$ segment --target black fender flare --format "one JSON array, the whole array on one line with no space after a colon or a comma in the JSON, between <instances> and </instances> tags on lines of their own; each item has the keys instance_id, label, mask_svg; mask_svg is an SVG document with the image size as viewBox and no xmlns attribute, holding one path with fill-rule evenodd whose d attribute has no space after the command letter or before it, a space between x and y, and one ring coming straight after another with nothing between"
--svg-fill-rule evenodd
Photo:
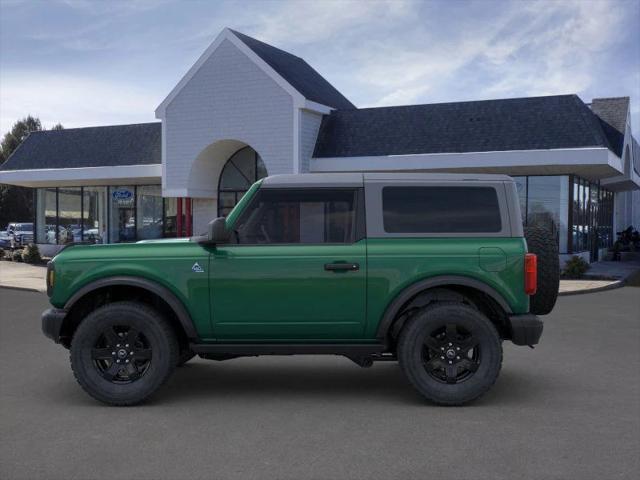
<instances>
[{"instance_id":1,"label":"black fender flare","mask_svg":"<svg viewBox=\"0 0 640 480\"><path fill-rule=\"evenodd\" d=\"M408 286L398 294L386 309L379 323L376 334L376 338L383 341L387 341L387 335L392 324L402 307L412 298L421 292L435 287L450 286L456 286L469 287L478 290L492 298L507 314L511 314L512 310L501 294L491 287L480 281L473 278L461 276L445 275L447 276L438 276L418 281Z\"/></svg>"},{"instance_id":2,"label":"black fender flare","mask_svg":"<svg viewBox=\"0 0 640 480\"><path fill-rule=\"evenodd\" d=\"M126 276L114 276L100 279L89 283L85 285L73 294L65 304L64 308L67 312L82 298L89 293L98 289L111 286L128 286L142 288L158 296L169 305L175 314L186 335L190 340L194 341L198 339L198 335L189 313L181 300L176 297L168 288L154 281L140 277Z\"/></svg>"}]
</instances>

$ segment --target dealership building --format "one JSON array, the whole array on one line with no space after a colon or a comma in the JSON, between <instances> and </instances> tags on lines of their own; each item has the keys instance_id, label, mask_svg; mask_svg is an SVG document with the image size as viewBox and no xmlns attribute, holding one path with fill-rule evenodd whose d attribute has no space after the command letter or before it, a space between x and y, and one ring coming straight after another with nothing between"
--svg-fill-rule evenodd
<instances>
[{"instance_id":1,"label":"dealership building","mask_svg":"<svg viewBox=\"0 0 640 480\"><path fill-rule=\"evenodd\" d=\"M524 223L543 223L553 230L562 255L577 254L596 261L615 240L615 232L631 225L640 228L640 146L631 134L629 98L598 98L586 103L576 95L567 95L358 109L303 59L230 29L224 29L154 112L159 122L32 132L0 168L0 183L32 187L36 199L35 238L45 253L52 253L71 241L111 243L200 234L212 218L227 214L253 182L268 175L325 172L450 172L505 173L517 180Z\"/></svg>"}]
</instances>

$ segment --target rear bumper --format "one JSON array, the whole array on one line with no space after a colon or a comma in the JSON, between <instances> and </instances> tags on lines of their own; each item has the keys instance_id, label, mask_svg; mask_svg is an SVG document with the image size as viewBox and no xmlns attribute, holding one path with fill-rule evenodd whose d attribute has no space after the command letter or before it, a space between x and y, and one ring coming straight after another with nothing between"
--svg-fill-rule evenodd
<instances>
[{"instance_id":1,"label":"rear bumper","mask_svg":"<svg viewBox=\"0 0 640 480\"><path fill-rule=\"evenodd\" d=\"M538 343L543 331L543 321L537 316L533 314L523 314L521 315L513 315L509 316L509 320L512 334L512 342L517 345L534 345Z\"/></svg>"},{"instance_id":2,"label":"rear bumper","mask_svg":"<svg viewBox=\"0 0 640 480\"><path fill-rule=\"evenodd\" d=\"M61 333L62 325L67 314L66 310L51 308L42 313L41 319L42 325L42 330L45 336L51 339L56 343L61 343Z\"/></svg>"}]
</instances>

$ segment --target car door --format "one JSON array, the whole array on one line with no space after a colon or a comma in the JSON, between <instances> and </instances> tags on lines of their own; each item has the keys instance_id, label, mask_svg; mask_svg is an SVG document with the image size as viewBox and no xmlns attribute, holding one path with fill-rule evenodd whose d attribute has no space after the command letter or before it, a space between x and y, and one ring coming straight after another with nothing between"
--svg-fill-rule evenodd
<instances>
[{"instance_id":1,"label":"car door","mask_svg":"<svg viewBox=\"0 0 640 480\"><path fill-rule=\"evenodd\" d=\"M276 341L293 339L327 341L345 340L361 337L364 328L366 296L366 241L364 233L363 190L356 188L307 188L303 189L281 188L261 188L234 225L236 243L217 245L212 254L210 265L210 282L213 326L216 339L249 341L266 340Z\"/></svg>"}]
</instances>

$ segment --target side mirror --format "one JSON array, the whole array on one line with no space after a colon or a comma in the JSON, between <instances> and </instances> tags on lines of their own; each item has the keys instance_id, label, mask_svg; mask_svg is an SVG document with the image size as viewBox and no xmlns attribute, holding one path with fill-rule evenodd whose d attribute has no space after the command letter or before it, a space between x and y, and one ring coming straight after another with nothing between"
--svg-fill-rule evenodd
<instances>
[{"instance_id":1,"label":"side mirror","mask_svg":"<svg viewBox=\"0 0 640 480\"><path fill-rule=\"evenodd\" d=\"M208 242L215 244L225 243L229 240L231 232L228 231L226 227L226 221L224 217L218 217L210 222L208 226Z\"/></svg>"}]
</instances>

